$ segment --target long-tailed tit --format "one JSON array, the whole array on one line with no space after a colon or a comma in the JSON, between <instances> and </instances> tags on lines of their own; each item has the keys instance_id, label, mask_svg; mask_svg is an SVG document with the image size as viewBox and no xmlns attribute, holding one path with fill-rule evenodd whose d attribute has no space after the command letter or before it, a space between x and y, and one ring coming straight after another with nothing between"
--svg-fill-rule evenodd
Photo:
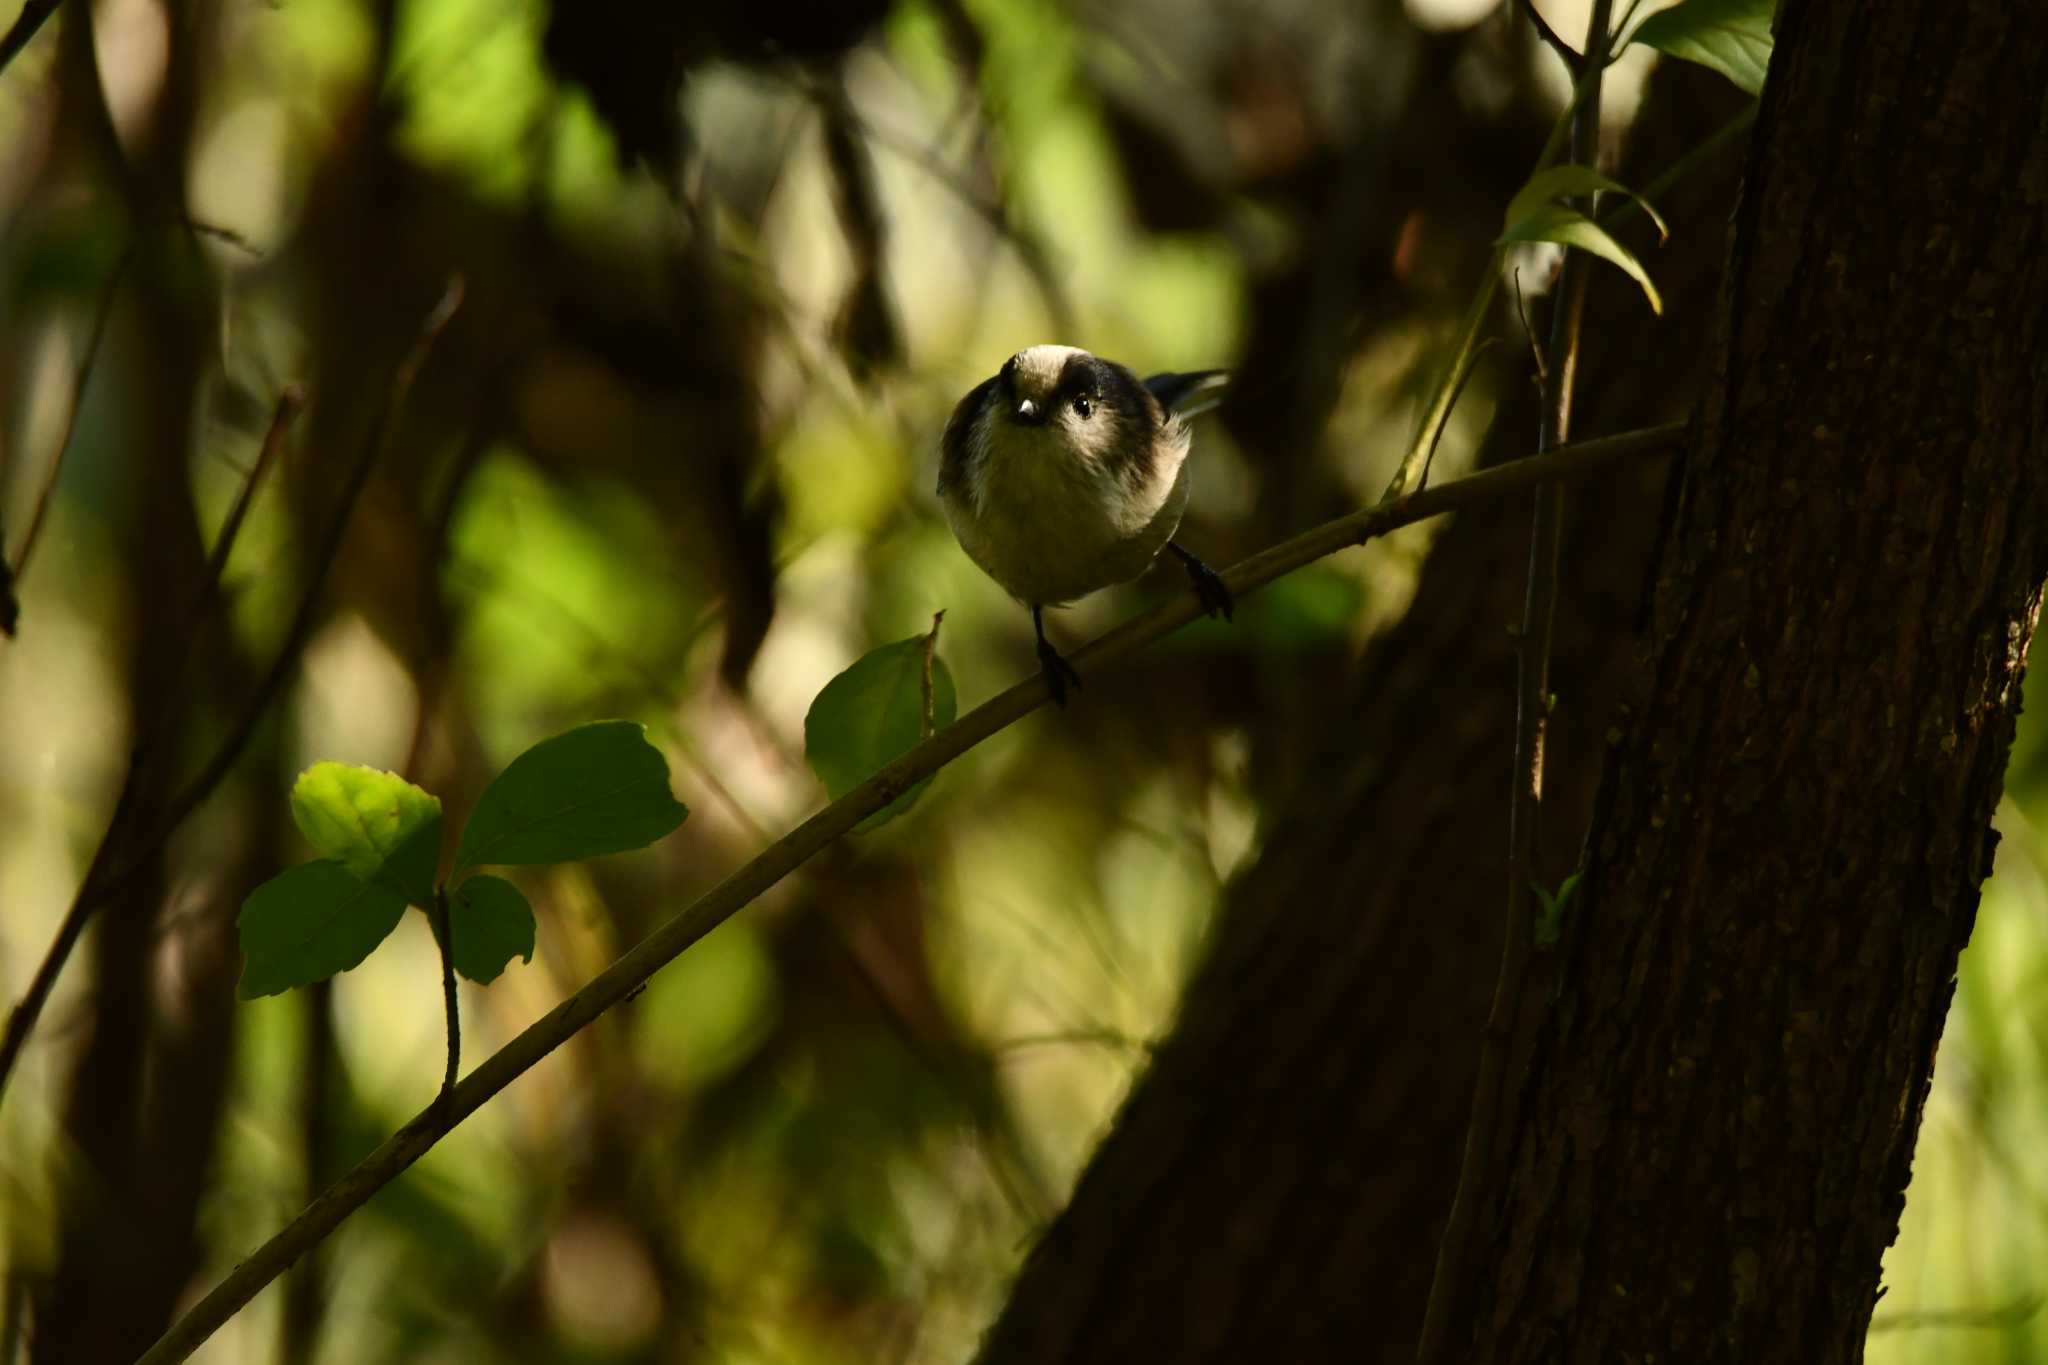
<instances>
[{"instance_id":1,"label":"long-tailed tit","mask_svg":"<svg viewBox=\"0 0 2048 1365\"><path fill-rule=\"evenodd\" d=\"M1067 684L1080 685L1079 675L1045 638L1042 612L1142 573L1164 548L1181 560L1207 613L1230 617L1232 595L1218 576L1174 539L1188 497L1189 417L1217 403L1226 378L1221 371L1155 375L1141 382L1129 369L1070 346L1039 345L1019 352L959 401L944 431L937 491L958 541L980 568L1032 610L1039 661L1055 703L1065 706Z\"/></svg>"}]
</instances>

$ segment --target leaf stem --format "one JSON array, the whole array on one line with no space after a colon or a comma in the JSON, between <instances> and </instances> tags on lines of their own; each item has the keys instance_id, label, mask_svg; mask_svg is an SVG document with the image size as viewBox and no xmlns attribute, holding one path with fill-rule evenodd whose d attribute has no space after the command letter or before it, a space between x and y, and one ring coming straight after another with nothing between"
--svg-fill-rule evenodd
<instances>
[{"instance_id":1,"label":"leaf stem","mask_svg":"<svg viewBox=\"0 0 2048 1365\"><path fill-rule=\"evenodd\" d=\"M460 1048L459 1008L453 959L452 920L445 885L436 887L429 914L440 955L441 977L446 1020L447 1054L443 1082L436 1103L445 1103L454 1092L459 1070Z\"/></svg>"}]
</instances>

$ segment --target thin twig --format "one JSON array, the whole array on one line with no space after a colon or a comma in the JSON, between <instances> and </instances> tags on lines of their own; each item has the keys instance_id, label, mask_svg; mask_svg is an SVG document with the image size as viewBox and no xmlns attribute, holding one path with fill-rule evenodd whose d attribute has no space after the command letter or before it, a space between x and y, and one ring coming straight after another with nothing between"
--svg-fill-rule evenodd
<instances>
[{"instance_id":1,"label":"thin twig","mask_svg":"<svg viewBox=\"0 0 2048 1365\"><path fill-rule=\"evenodd\" d=\"M1640 10L1645 0L1630 0L1628 7L1623 13L1621 19L1609 31L1609 48L1605 61L1610 65L1620 57L1629 43L1616 40L1629 31L1635 16Z\"/></svg>"},{"instance_id":2,"label":"thin twig","mask_svg":"<svg viewBox=\"0 0 2048 1365\"><path fill-rule=\"evenodd\" d=\"M1868 1329L1873 1332L1937 1329L1943 1330L1996 1328L2009 1329L2023 1324L2035 1316L2048 1302L2048 1296L2035 1292L1999 1306L1976 1309L1940 1309L1904 1310L1874 1316Z\"/></svg>"},{"instance_id":3,"label":"thin twig","mask_svg":"<svg viewBox=\"0 0 2048 1365\"><path fill-rule=\"evenodd\" d=\"M0 1098L61 970L93 913L110 899L113 888L108 875L127 833L127 824L145 768L158 760L160 739L176 730L174 718L183 708L184 661L166 689L158 721L134 740L121 793L88 869L24 997L10 1013L4 1036L0 1036ZM218 586L257 486L268 467L275 462L286 433L302 403L302 394L292 385L281 396L259 455L216 541L190 615L189 636L195 636Z\"/></svg>"},{"instance_id":4,"label":"thin twig","mask_svg":"<svg viewBox=\"0 0 2048 1365\"><path fill-rule=\"evenodd\" d=\"M240 1264L178 1320L141 1360L140 1365L166 1365L184 1359L265 1286L428 1150L446 1133L601 1014L638 989L658 970L868 817L947 764L1050 700L1043 677L1035 673L930 737L804 822L648 935L585 985L478 1065L445 1099L422 1111ZM1496 467L1327 522L1232 567L1221 576L1239 597L1343 548L1364 543L1406 525L1558 480L1585 477L1614 464L1668 450L1683 436L1685 424L1673 424L1585 442ZM1202 612L1192 594L1178 594L1069 655L1074 662L1104 669L1188 624Z\"/></svg>"},{"instance_id":5,"label":"thin twig","mask_svg":"<svg viewBox=\"0 0 2048 1365\"><path fill-rule=\"evenodd\" d=\"M25 0L19 15L4 35L0 35L0 72L4 70L36 34L41 27L57 10L63 0Z\"/></svg>"},{"instance_id":6,"label":"thin twig","mask_svg":"<svg viewBox=\"0 0 2048 1365\"><path fill-rule=\"evenodd\" d=\"M458 999L453 960L452 917L445 889L436 886L430 916L439 952L446 1022L447 1052L443 1083L436 1102L445 1102L453 1092L457 1081L460 1055L460 1034Z\"/></svg>"},{"instance_id":7,"label":"thin twig","mask_svg":"<svg viewBox=\"0 0 2048 1365\"><path fill-rule=\"evenodd\" d=\"M1699 165L1720 150L1722 146L1748 129L1756 120L1761 102L1753 99L1748 105L1640 188L1635 196L1617 196L1619 203L1598 218L1601 226L1611 228L1635 213L1645 212L1645 204L1652 204Z\"/></svg>"},{"instance_id":8,"label":"thin twig","mask_svg":"<svg viewBox=\"0 0 2048 1365\"><path fill-rule=\"evenodd\" d=\"M1500 1137L1513 1029L1520 1012L1533 933L1531 888L1535 881L1551 698L1549 680L1561 553L1564 488L1555 482L1537 489L1523 621L1517 642L1518 686L1505 922L1499 973L1481 1041L1479 1064L1457 1188L1439 1249L1416 1356L1419 1365L1434 1365L1446 1352L1452 1304L1465 1290L1480 1207L1487 1194ZM1583 251L1566 251L1553 316L1537 456L1567 441L1590 260ZM1594 0L1590 13L1579 99L1571 130L1572 160L1591 167L1597 158L1602 75L1607 62L1611 0Z\"/></svg>"},{"instance_id":9,"label":"thin twig","mask_svg":"<svg viewBox=\"0 0 2048 1365\"><path fill-rule=\"evenodd\" d=\"M23 998L10 1015L4 1038L0 1038L0 1098L61 970L91 915L108 903L142 869L230 770L290 675L312 630L325 576L337 552L352 511L402 403L433 344L460 303L464 286L457 276L437 304L410 352L396 371L315 558L296 615L271 666L208 764L170 800L156 829L130 846L124 820L140 773L141 749L137 750L107 830L51 946Z\"/></svg>"},{"instance_id":10,"label":"thin twig","mask_svg":"<svg viewBox=\"0 0 2048 1365\"><path fill-rule=\"evenodd\" d=\"M1572 47L1554 30L1535 5L1534 0L1515 0L1515 8L1519 9L1531 23L1540 39L1553 50L1575 81L1581 75L1585 61L1584 55Z\"/></svg>"},{"instance_id":11,"label":"thin twig","mask_svg":"<svg viewBox=\"0 0 2048 1365\"><path fill-rule=\"evenodd\" d=\"M262 260L266 254L263 248L256 245L238 230L219 224L187 217L184 224L194 234L215 240L240 252L254 260Z\"/></svg>"},{"instance_id":12,"label":"thin twig","mask_svg":"<svg viewBox=\"0 0 2048 1365\"><path fill-rule=\"evenodd\" d=\"M922 709L921 717L923 737L929 738L936 730L934 710L934 663L938 638L945 611L942 609L934 613L931 630L923 637L922 653L921 692Z\"/></svg>"},{"instance_id":13,"label":"thin twig","mask_svg":"<svg viewBox=\"0 0 2048 1365\"><path fill-rule=\"evenodd\" d=\"M1497 339L1489 337L1484 339L1470 351L1463 369L1456 378L1450 393L1450 410L1454 410L1457 402L1476 371L1479 359ZM1416 486L1419 490L1427 486L1435 455L1449 425L1447 421L1436 427L1422 463Z\"/></svg>"},{"instance_id":14,"label":"thin twig","mask_svg":"<svg viewBox=\"0 0 2048 1365\"><path fill-rule=\"evenodd\" d=\"M995 236L1012 251L1033 282L1047 308L1055 332L1060 335L1077 335L1077 313L1043 242L1015 222L1005 206L982 195L936 153L867 121L860 121L861 133L872 146L888 150L926 172L939 186L951 192L967 208L981 218Z\"/></svg>"},{"instance_id":15,"label":"thin twig","mask_svg":"<svg viewBox=\"0 0 2048 1365\"><path fill-rule=\"evenodd\" d=\"M304 407L304 392L297 384L287 384L282 390L254 465L250 468L216 538L194 600L187 612L185 638L196 640L224 584L225 573L248 512L267 473L279 460L290 429ZM185 701L185 680L196 650L189 650L176 664L159 713L156 733L143 737L152 747L164 732L176 727ZM130 765L138 768L146 757L139 748Z\"/></svg>"},{"instance_id":16,"label":"thin twig","mask_svg":"<svg viewBox=\"0 0 2048 1365\"><path fill-rule=\"evenodd\" d=\"M40 537L53 501L61 470L76 430L86 391L110 322L114 302L134 257L134 249L130 246L118 259L101 292L88 340L75 375L64 427L21 545L12 559L12 579L17 588Z\"/></svg>"},{"instance_id":17,"label":"thin twig","mask_svg":"<svg viewBox=\"0 0 2048 1365\"><path fill-rule=\"evenodd\" d=\"M374 418L361 453L342 492L340 503L313 560L312 575L301 597L299 608L273 664L214 757L179 793L168 808L163 837L167 837L206 798L234 763L293 669L315 623L324 578L337 555L354 508L422 365L464 297L465 283L459 275L454 277L427 319L408 354L397 369Z\"/></svg>"},{"instance_id":18,"label":"thin twig","mask_svg":"<svg viewBox=\"0 0 2048 1365\"><path fill-rule=\"evenodd\" d=\"M1540 395L1548 392L1548 369L1543 347L1536 337L1526 311L1524 296L1519 277L1519 268L1513 272L1514 293L1517 315L1529 346Z\"/></svg>"}]
</instances>

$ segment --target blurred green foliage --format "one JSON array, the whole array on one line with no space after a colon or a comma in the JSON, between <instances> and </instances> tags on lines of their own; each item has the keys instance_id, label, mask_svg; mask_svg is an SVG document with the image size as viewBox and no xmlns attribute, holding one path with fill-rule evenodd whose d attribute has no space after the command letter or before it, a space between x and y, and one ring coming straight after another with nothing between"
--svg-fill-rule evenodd
<instances>
[{"instance_id":1,"label":"blurred green foliage","mask_svg":"<svg viewBox=\"0 0 2048 1365\"><path fill-rule=\"evenodd\" d=\"M463 996L468 1057L498 1046L826 797L804 760L804 718L831 677L945 609L946 692L970 706L1033 671L1026 619L955 547L932 498L936 437L955 398L1023 344L1069 340L1147 370L1242 365L1241 396L1199 431L1188 539L1218 565L1370 495L1398 457L1421 383L1560 98L1526 32L1438 6L905 0L819 17L799 6L507 0L308 0L179 11L127 0L69 8L2 77L1 526L12 554L61 447L92 317L115 291L40 548L22 576L22 636L0 647L0 977L18 998L107 822L132 738L166 725L189 762L227 730L313 581L319 533L426 314L457 274L466 286L354 508L295 681L241 764L169 851L146 912L104 921L65 976L0 1113L9 1275L33 1298L84 1260L81 1232L166 1252L171 1299L218 1275L434 1094L442 1048L433 939L415 916L330 989L231 1005L239 960L219 936L247 895L301 854L281 813L295 772L317 757L402 772L466 819L496 772L540 737L605 714L645 721L695 818L651 854L526 877L540 920L531 963ZM1181 636L976 751L889 830L836 850L706 940L454 1134L340 1232L302 1274L233 1321L202 1360L960 1362L1172 1014L1226 881L1250 861L1310 756L1342 734L1359 647L1405 607L1427 532L1328 560ZM1913 1327L1886 1315L2039 1303L2048 1234L2048 895L2040 839L2048 748L2031 719L2015 762L2000 865L1963 971L1870 1358L1891 1363L2048 1356L2042 1314ZM130 1123L126 1171L93 1145L93 1042L122 1030L179 1097L199 1158L186 1226L83 1193L173 1171L170 1128ZM312 402L229 560L220 618L197 638L167 637L288 380ZM1433 477L1454 473L1519 384L1505 346L1469 389ZM1176 574L1088 599L1048 623L1064 646L1180 584ZM172 1069L176 1044L212 1017L218 1030L212 1090ZM165 722L171 659L190 655L189 705ZM119 934L144 944L116 977Z\"/></svg>"}]
</instances>

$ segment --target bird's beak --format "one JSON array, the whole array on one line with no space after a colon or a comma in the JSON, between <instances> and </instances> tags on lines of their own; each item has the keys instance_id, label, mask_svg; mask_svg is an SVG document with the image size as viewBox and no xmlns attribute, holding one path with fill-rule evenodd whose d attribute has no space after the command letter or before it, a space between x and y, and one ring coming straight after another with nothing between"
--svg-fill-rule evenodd
<instances>
[{"instance_id":1,"label":"bird's beak","mask_svg":"<svg viewBox=\"0 0 2048 1365\"><path fill-rule=\"evenodd\" d=\"M1028 424L1037 424L1042 422L1044 415L1040 404L1034 400L1027 398L1018 401L1014 414L1017 421Z\"/></svg>"}]
</instances>

